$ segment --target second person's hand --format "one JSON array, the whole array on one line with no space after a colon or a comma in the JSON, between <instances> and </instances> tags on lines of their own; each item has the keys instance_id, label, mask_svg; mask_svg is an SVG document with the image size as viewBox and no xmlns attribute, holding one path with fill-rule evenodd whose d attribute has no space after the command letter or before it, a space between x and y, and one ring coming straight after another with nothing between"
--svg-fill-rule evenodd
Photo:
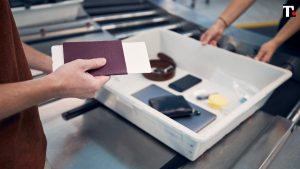
<instances>
[{"instance_id":1,"label":"second person's hand","mask_svg":"<svg viewBox=\"0 0 300 169\"><path fill-rule=\"evenodd\" d=\"M204 45L209 44L215 46L217 46L218 41L220 40L223 35L224 32L226 28L226 26L219 18L206 32L201 35L200 40L203 44Z\"/></svg>"},{"instance_id":2,"label":"second person's hand","mask_svg":"<svg viewBox=\"0 0 300 169\"><path fill-rule=\"evenodd\" d=\"M256 60L264 62L269 62L271 59L273 55L277 49L279 45L274 41L276 40L271 40L267 42L262 45L260 49L255 58Z\"/></svg>"}]
</instances>

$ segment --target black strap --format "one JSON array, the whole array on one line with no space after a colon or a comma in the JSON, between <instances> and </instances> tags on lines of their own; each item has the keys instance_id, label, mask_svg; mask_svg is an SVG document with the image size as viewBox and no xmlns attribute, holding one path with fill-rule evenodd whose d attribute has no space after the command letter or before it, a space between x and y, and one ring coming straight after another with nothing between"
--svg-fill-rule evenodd
<instances>
[{"instance_id":1,"label":"black strap","mask_svg":"<svg viewBox=\"0 0 300 169\"><path fill-rule=\"evenodd\" d=\"M190 162L188 159L183 156L179 154L176 155L169 161L164 165L160 168L163 169L176 169L186 165L186 164Z\"/></svg>"}]
</instances>

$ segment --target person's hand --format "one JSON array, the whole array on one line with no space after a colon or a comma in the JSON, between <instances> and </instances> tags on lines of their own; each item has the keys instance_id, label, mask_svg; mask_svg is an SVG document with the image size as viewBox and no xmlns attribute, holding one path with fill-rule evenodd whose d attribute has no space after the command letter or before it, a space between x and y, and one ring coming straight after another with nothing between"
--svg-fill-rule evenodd
<instances>
[{"instance_id":1,"label":"person's hand","mask_svg":"<svg viewBox=\"0 0 300 169\"><path fill-rule=\"evenodd\" d=\"M200 40L204 45L209 44L215 46L217 46L218 41L220 40L223 35L224 30L226 29L226 25L221 21L218 19L205 33L201 35Z\"/></svg>"},{"instance_id":2,"label":"person's hand","mask_svg":"<svg viewBox=\"0 0 300 169\"><path fill-rule=\"evenodd\" d=\"M273 40L271 40L267 42L262 45L260 49L255 58L256 60L264 62L269 62L271 59L273 55L277 49L279 45Z\"/></svg>"},{"instance_id":3,"label":"person's hand","mask_svg":"<svg viewBox=\"0 0 300 169\"><path fill-rule=\"evenodd\" d=\"M87 60L79 59L72 62L66 64L62 66L54 72L49 75L52 79L56 85L56 90L58 97L67 98L65 97L86 98L92 98L99 89L109 80L109 76L99 76L95 77L88 73L87 72L88 70L100 68L106 64L106 60L104 58L95 59Z\"/></svg>"}]
</instances>

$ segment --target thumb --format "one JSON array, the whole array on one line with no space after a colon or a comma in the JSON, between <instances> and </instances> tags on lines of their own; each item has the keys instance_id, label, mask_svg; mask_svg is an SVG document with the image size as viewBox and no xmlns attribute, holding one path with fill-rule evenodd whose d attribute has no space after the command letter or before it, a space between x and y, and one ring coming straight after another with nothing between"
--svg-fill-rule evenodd
<instances>
[{"instance_id":1,"label":"thumb","mask_svg":"<svg viewBox=\"0 0 300 169\"><path fill-rule=\"evenodd\" d=\"M271 52L267 52L262 59L263 60L261 61L266 63L270 61L272 56L272 53Z\"/></svg>"},{"instance_id":2,"label":"thumb","mask_svg":"<svg viewBox=\"0 0 300 169\"><path fill-rule=\"evenodd\" d=\"M260 61L263 57L265 54L266 53L262 50L260 50L257 55L256 55L254 59Z\"/></svg>"},{"instance_id":3,"label":"thumb","mask_svg":"<svg viewBox=\"0 0 300 169\"><path fill-rule=\"evenodd\" d=\"M204 46L205 43L204 40L206 35L206 33L205 33L200 36L200 40Z\"/></svg>"},{"instance_id":4,"label":"thumb","mask_svg":"<svg viewBox=\"0 0 300 169\"><path fill-rule=\"evenodd\" d=\"M98 58L94 59L84 60L79 61L81 62L79 63L81 68L85 71L93 69L96 69L101 67L105 65L106 63L106 59L104 58Z\"/></svg>"},{"instance_id":5,"label":"thumb","mask_svg":"<svg viewBox=\"0 0 300 169\"><path fill-rule=\"evenodd\" d=\"M215 40L211 41L210 45L211 44L213 46L217 47L217 42L218 41Z\"/></svg>"},{"instance_id":6,"label":"thumb","mask_svg":"<svg viewBox=\"0 0 300 169\"><path fill-rule=\"evenodd\" d=\"M201 38L202 43L205 45L209 43L211 39L211 35L210 34L206 32L206 34L205 32Z\"/></svg>"}]
</instances>

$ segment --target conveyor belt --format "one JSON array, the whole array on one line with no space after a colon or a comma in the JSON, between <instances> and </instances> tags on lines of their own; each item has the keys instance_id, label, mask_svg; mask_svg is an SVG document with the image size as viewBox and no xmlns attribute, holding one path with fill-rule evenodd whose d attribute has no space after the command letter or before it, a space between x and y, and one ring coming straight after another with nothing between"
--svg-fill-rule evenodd
<instances>
[{"instance_id":1,"label":"conveyor belt","mask_svg":"<svg viewBox=\"0 0 300 169\"><path fill-rule=\"evenodd\" d=\"M139 30L123 31L120 33L119 33L116 35L114 36L118 39L123 39L134 35L135 34L140 32L149 30L153 29L153 27L149 27L147 28L139 29ZM170 24L162 25L158 28L162 29L166 29L171 30L175 29L179 27L183 24L185 23L173 23L175 24Z\"/></svg>"},{"instance_id":2,"label":"conveyor belt","mask_svg":"<svg viewBox=\"0 0 300 169\"><path fill-rule=\"evenodd\" d=\"M114 0L112 2L108 2L93 0L87 0L84 4L85 9L89 15L93 18L93 20L99 24L101 28L108 31L112 34L119 39L123 39L136 34L137 33L157 28L167 29L172 30L176 32L184 34L186 36L200 35L200 30L204 30L203 29L180 18L170 14L166 12L160 8L147 1L139 0L141 1L133 0L122 1Z\"/></svg>"},{"instance_id":3,"label":"conveyor belt","mask_svg":"<svg viewBox=\"0 0 300 169\"><path fill-rule=\"evenodd\" d=\"M145 0L108 0L110 1L104 0L85 0L84 6L85 8L100 7L110 6L119 5L129 5L139 3L145 2Z\"/></svg>"},{"instance_id":4,"label":"conveyor belt","mask_svg":"<svg viewBox=\"0 0 300 169\"><path fill-rule=\"evenodd\" d=\"M123 21L117 22L110 24L103 24L101 25L102 29L107 30L124 29L131 29L133 27L137 27L150 25L161 24L166 22L172 19L166 16L161 16L163 17L157 16L159 17L143 18L139 18L134 20L128 21Z\"/></svg>"},{"instance_id":5,"label":"conveyor belt","mask_svg":"<svg viewBox=\"0 0 300 169\"><path fill-rule=\"evenodd\" d=\"M89 34L94 32L98 32L102 30L106 30L118 39L123 39L144 31L158 28L171 30L173 31L198 40L201 33L205 30L203 27L187 21L179 17L170 14L164 10L148 1L142 0L112 0L108 1L98 0L86 0L84 3L84 7L86 11L91 17L93 19L82 19L72 22L36 27L26 28L21 30L22 40L31 43L36 43L40 42L43 43L47 41L59 38L60 39ZM228 45L228 40L224 37L220 45L220 46L228 50L247 55L254 53L253 49L247 49L243 46Z\"/></svg>"},{"instance_id":6,"label":"conveyor belt","mask_svg":"<svg viewBox=\"0 0 300 169\"><path fill-rule=\"evenodd\" d=\"M107 21L110 22L121 20L128 19L130 19L138 17L150 17L157 16L161 12L157 10L143 10L145 11L141 11L133 13L131 12L119 14L114 14L112 15L110 14L97 17L98 16L93 17L93 20L96 22L100 22L102 23Z\"/></svg>"},{"instance_id":7,"label":"conveyor belt","mask_svg":"<svg viewBox=\"0 0 300 169\"><path fill-rule=\"evenodd\" d=\"M102 32L102 29L90 19L87 18L81 19L75 21L64 23L60 23L44 26L38 26L19 29L20 34L21 36L21 40L28 43L35 43L49 41L50 39L61 38L59 39L64 38L81 35L90 34L88 33Z\"/></svg>"},{"instance_id":8,"label":"conveyor belt","mask_svg":"<svg viewBox=\"0 0 300 169\"><path fill-rule=\"evenodd\" d=\"M149 4L138 3L136 4L126 5L118 6L120 5L112 6L107 6L101 7L103 6L99 6L96 8L86 8L86 10L89 14L93 16L96 15L100 15L111 14L125 12L130 12L128 11L134 12L138 11L147 10L151 9L151 5Z\"/></svg>"},{"instance_id":9,"label":"conveyor belt","mask_svg":"<svg viewBox=\"0 0 300 169\"><path fill-rule=\"evenodd\" d=\"M107 1L99 0L86 0L84 3L84 7L87 12L93 19L93 21L97 22L102 29L106 30L118 39L123 39L134 35L141 32L150 30L158 28L171 30L173 31L198 40L202 32L205 31L205 28L190 22L177 16L171 14L149 1L141 0L128 0L124 1L118 0ZM235 44L231 39L229 41L227 37L221 39L219 46L227 50L238 53L246 55L253 55L256 51L256 47L244 45L240 43Z\"/></svg>"}]
</instances>

